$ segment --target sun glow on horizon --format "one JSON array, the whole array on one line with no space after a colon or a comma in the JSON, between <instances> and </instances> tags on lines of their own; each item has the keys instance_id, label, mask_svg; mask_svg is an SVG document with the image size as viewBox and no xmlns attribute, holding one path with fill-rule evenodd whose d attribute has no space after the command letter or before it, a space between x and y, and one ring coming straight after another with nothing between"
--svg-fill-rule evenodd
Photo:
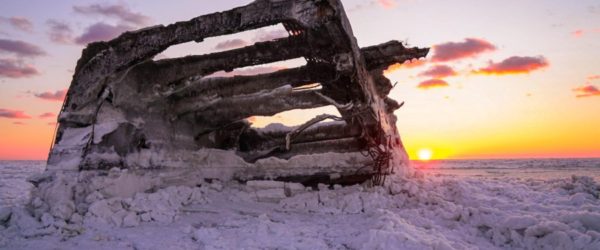
<instances>
[{"instance_id":1,"label":"sun glow on horizon","mask_svg":"<svg viewBox=\"0 0 600 250\"><path fill-rule=\"evenodd\" d=\"M418 159L422 161L426 161L431 160L433 154L431 150L429 149L420 149L418 152Z\"/></svg>"}]
</instances>

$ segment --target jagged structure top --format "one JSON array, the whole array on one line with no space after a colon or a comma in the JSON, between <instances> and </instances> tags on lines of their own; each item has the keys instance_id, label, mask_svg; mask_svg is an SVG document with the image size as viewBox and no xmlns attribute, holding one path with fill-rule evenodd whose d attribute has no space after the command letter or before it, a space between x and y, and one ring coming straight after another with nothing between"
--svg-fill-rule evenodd
<instances>
[{"instance_id":1,"label":"jagged structure top","mask_svg":"<svg viewBox=\"0 0 600 250\"><path fill-rule=\"evenodd\" d=\"M110 41L89 44L79 60L59 120L59 128L48 161L48 170L101 170L116 167L137 170L149 169L162 170L195 170L200 177L261 178L279 178L338 174L342 176L378 176L401 170L407 163L407 157L395 126L396 118L392 112L402 106L387 96L393 86L382 73L389 65L425 57L429 49L405 48L400 42L392 41L371 47L359 48L340 0L257 0L245 6L222 12L205 15L166 26L156 26L125 33ZM290 36L223 52L153 61L154 56L171 46L191 41L202 42L205 38L230 34L282 23ZM343 116L339 118L329 115L319 116L296 129L269 131L252 128L246 118L257 115L268 116L287 110L316 108L333 104ZM295 58L306 58L306 66L251 76L205 77L215 72L280 61ZM330 117L338 122L312 125ZM319 83L320 88L305 88L315 83ZM333 158L337 160L326 163L321 160ZM275 162L288 161L283 166Z\"/></svg>"}]
</instances>

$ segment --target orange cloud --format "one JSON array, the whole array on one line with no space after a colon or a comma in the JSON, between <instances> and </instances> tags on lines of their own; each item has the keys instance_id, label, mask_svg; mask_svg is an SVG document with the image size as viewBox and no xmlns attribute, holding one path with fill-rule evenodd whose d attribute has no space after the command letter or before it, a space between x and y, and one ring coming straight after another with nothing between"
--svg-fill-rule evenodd
<instances>
[{"instance_id":1,"label":"orange cloud","mask_svg":"<svg viewBox=\"0 0 600 250\"><path fill-rule=\"evenodd\" d=\"M548 62L543 56L533 57L526 57L514 56L506 59L500 62L496 63L490 61L489 65L474 72L474 73L485 74L493 74L497 75L512 74L518 74L529 73L536 70L546 67L550 64Z\"/></svg>"},{"instance_id":2,"label":"orange cloud","mask_svg":"<svg viewBox=\"0 0 600 250\"><path fill-rule=\"evenodd\" d=\"M29 119L32 117L24 113L24 111L17 110L13 110L0 108L0 117L4 118L13 119Z\"/></svg>"},{"instance_id":3,"label":"orange cloud","mask_svg":"<svg viewBox=\"0 0 600 250\"><path fill-rule=\"evenodd\" d=\"M572 36L574 36L576 38L580 38L587 34L592 33L600 33L600 28L596 28L598 29L590 29L586 30L582 29L574 30L576 31L571 32Z\"/></svg>"},{"instance_id":4,"label":"orange cloud","mask_svg":"<svg viewBox=\"0 0 600 250\"><path fill-rule=\"evenodd\" d=\"M600 79L600 75L591 75L586 78L591 81L591 80L595 80Z\"/></svg>"},{"instance_id":5,"label":"orange cloud","mask_svg":"<svg viewBox=\"0 0 600 250\"><path fill-rule=\"evenodd\" d=\"M437 62L445 62L470 57L474 57L482 53L496 50L495 46L489 42L482 39L472 38L467 38L462 42L449 42L436 45L433 46L434 52L432 57L432 61Z\"/></svg>"},{"instance_id":6,"label":"orange cloud","mask_svg":"<svg viewBox=\"0 0 600 250\"><path fill-rule=\"evenodd\" d=\"M377 3L381 6L386 9L390 9L396 7L397 5L396 1L394 0L377 0Z\"/></svg>"},{"instance_id":7,"label":"orange cloud","mask_svg":"<svg viewBox=\"0 0 600 250\"><path fill-rule=\"evenodd\" d=\"M452 67L445 65L436 65L425 71L420 73L419 76L437 78L442 78L456 75L457 74Z\"/></svg>"},{"instance_id":8,"label":"orange cloud","mask_svg":"<svg viewBox=\"0 0 600 250\"><path fill-rule=\"evenodd\" d=\"M446 81L439 79L429 79L431 80L427 80L420 83L419 84L417 87L421 89L426 89L444 87L448 87L449 85Z\"/></svg>"},{"instance_id":9,"label":"orange cloud","mask_svg":"<svg viewBox=\"0 0 600 250\"><path fill-rule=\"evenodd\" d=\"M59 90L53 93L51 92L49 92L37 93L33 95L38 98L50 101L63 101L66 95L67 91L66 89L62 89L64 90Z\"/></svg>"},{"instance_id":10,"label":"orange cloud","mask_svg":"<svg viewBox=\"0 0 600 250\"><path fill-rule=\"evenodd\" d=\"M600 90L594 86L592 85L588 85L584 86L573 89L574 92L576 92L576 97L580 98L583 97L600 96Z\"/></svg>"}]
</instances>

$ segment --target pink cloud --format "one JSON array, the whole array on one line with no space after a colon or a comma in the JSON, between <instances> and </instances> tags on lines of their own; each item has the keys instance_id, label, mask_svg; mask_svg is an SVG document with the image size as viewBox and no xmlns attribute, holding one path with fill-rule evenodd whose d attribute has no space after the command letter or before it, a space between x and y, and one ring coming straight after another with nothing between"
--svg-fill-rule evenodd
<instances>
[{"instance_id":1,"label":"pink cloud","mask_svg":"<svg viewBox=\"0 0 600 250\"><path fill-rule=\"evenodd\" d=\"M576 92L576 97L581 98L581 97L585 97L600 96L600 91L599 89L592 85L587 85L585 86L584 86L573 89L574 92Z\"/></svg>"},{"instance_id":2,"label":"pink cloud","mask_svg":"<svg viewBox=\"0 0 600 250\"><path fill-rule=\"evenodd\" d=\"M543 56L533 57L526 57L514 56L506 59L500 62L496 63L490 61L489 65L474 72L474 73L485 74L493 74L497 75L512 74L518 74L529 73L536 70L550 66L548 62Z\"/></svg>"},{"instance_id":3,"label":"pink cloud","mask_svg":"<svg viewBox=\"0 0 600 250\"><path fill-rule=\"evenodd\" d=\"M580 38L584 36L585 35L592 33L600 33L600 28L595 28L597 29L579 29L572 32L571 33L572 36L576 38Z\"/></svg>"},{"instance_id":4,"label":"pink cloud","mask_svg":"<svg viewBox=\"0 0 600 250\"><path fill-rule=\"evenodd\" d=\"M33 23L28 19L24 17L12 17L8 18L0 17L0 23L4 22L8 23L16 29L27 32L32 32L33 30Z\"/></svg>"},{"instance_id":5,"label":"pink cloud","mask_svg":"<svg viewBox=\"0 0 600 250\"><path fill-rule=\"evenodd\" d=\"M218 43L215 47L215 49L224 50L229 49L233 49L243 47L248 45L248 42L245 41L241 39L231 39L233 40L228 40Z\"/></svg>"},{"instance_id":6,"label":"pink cloud","mask_svg":"<svg viewBox=\"0 0 600 250\"><path fill-rule=\"evenodd\" d=\"M62 89L64 90L59 90L53 93L51 92L47 92L37 93L33 95L38 98L50 101L63 101L66 95L67 91L66 89Z\"/></svg>"},{"instance_id":7,"label":"pink cloud","mask_svg":"<svg viewBox=\"0 0 600 250\"><path fill-rule=\"evenodd\" d=\"M51 118L55 118L56 116L56 114L51 112L45 112L47 113L40 114L38 117L42 119Z\"/></svg>"},{"instance_id":8,"label":"pink cloud","mask_svg":"<svg viewBox=\"0 0 600 250\"><path fill-rule=\"evenodd\" d=\"M47 24L49 28L48 35L51 41L62 44L69 44L73 42L73 32L71 28L67 23L55 20L49 20L45 23Z\"/></svg>"},{"instance_id":9,"label":"pink cloud","mask_svg":"<svg viewBox=\"0 0 600 250\"><path fill-rule=\"evenodd\" d=\"M421 89L427 89L444 87L448 87L449 85L446 81L439 79L432 79L424 81L420 83L419 83L417 87Z\"/></svg>"},{"instance_id":10,"label":"pink cloud","mask_svg":"<svg viewBox=\"0 0 600 250\"><path fill-rule=\"evenodd\" d=\"M425 71L420 73L419 76L437 78L443 78L451 76L455 76L457 74L452 67L445 65L434 65L434 66Z\"/></svg>"},{"instance_id":11,"label":"pink cloud","mask_svg":"<svg viewBox=\"0 0 600 250\"><path fill-rule=\"evenodd\" d=\"M23 57L34 57L39 56L46 55L46 52L39 47L30 43L18 40L0 39L0 53L13 53L18 56Z\"/></svg>"},{"instance_id":12,"label":"pink cloud","mask_svg":"<svg viewBox=\"0 0 600 250\"><path fill-rule=\"evenodd\" d=\"M25 78L34 76L39 74L39 71L34 67L30 65L26 64L19 60L9 59L4 59L0 58L0 77L17 78Z\"/></svg>"},{"instance_id":13,"label":"pink cloud","mask_svg":"<svg viewBox=\"0 0 600 250\"><path fill-rule=\"evenodd\" d=\"M121 21L139 26L144 26L150 24L150 17L146 16L139 13L132 12L127 6L118 4L110 5L93 4L86 6L74 6L73 9L75 12L86 15L99 16L115 18Z\"/></svg>"},{"instance_id":14,"label":"pink cloud","mask_svg":"<svg viewBox=\"0 0 600 250\"><path fill-rule=\"evenodd\" d=\"M112 39L118 36L123 32L135 29L134 27L126 25L112 25L101 22L99 22L88 27L84 33L75 39L76 44L84 45L92 42L101 41L107 41Z\"/></svg>"},{"instance_id":15,"label":"pink cloud","mask_svg":"<svg viewBox=\"0 0 600 250\"><path fill-rule=\"evenodd\" d=\"M281 30L263 31L262 30L258 32L257 33L253 39L253 42L262 42L267 41L288 37L289 35L286 30Z\"/></svg>"},{"instance_id":16,"label":"pink cloud","mask_svg":"<svg viewBox=\"0 0 600 250\"><path fill-rule=\"evenodd\" d=\"M432 57L432 61L437 62L445 62L470 57L474 57L482 53L496 50L495 46L489 42L482 39L472 38L467 38L462 42L449 42L436 45L433 46L434 53Z\"/></svg>"},{"instance_id":17,"label":"pink cloud","mask_svg":"<svg viewBox=\"0 0 600 250\"><path fill-rule=\"evenodd\" d=\"M0 117L4 118L13 119L29 119L32 118L28 115L24 113L24 111L17 110L13 110L0 108Z\"/></svg>"}]
</instances>

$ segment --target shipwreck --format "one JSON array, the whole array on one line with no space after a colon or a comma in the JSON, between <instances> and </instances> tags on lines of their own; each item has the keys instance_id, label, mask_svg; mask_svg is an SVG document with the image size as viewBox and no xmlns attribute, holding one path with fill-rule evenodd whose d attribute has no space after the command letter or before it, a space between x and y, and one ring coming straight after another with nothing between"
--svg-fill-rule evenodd
<instances>
[{"instance_id":1,"label":"shipwreck","mask_svg":"<svg viewBox=\"0 0 600 250\"><path fill-rule=\"evenodd\" d=\"M82 52L59 117L59 125L48 159L47 172L78 173L79 183L113 169L126 169L130 175L144 176L150 180L136 190L175 184L193 184L195 180L208 179L240 180L269 179L303 182L356 183L371 179L374 184L380 184L389 173L403 174L407 170L408 158L397 130L394 112L403 105L387 96L394 86L382 73L390 65L424 57L428 52L428 48L407 48L399 41L391 41L374 46L359 48L341 2L337 0L257 0L245 6L222 12L205 15L166 26L161 25L125 33L110 41L90 43ZM171 46L192 41L201 42L206 38L231 34L279 24L287 30L289 36L222 52L157 60L155 56ZM273 130L252 127L247 118L254 116L271 116L284 111L299 109L309 109L333 105L341 115L322 114L297 127ZM307 65L257 75L225 77L207 77L216 72L264 64L303 57Z\"/></svg>"}]
</instances>

